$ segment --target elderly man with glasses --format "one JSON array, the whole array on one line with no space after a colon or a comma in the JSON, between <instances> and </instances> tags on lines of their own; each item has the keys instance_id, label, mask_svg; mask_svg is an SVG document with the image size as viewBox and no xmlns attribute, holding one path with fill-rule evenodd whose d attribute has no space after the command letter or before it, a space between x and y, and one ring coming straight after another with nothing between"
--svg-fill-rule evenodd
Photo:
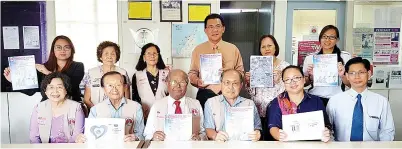
<instances>
[{"instance_id":1,"label":"elderly man with glasses","mask_svg":"<svg viewBox=\"0 0 402 149\"><path fill-rule=\"evenodd\" d=\"M169 134L166 134L164 126L166 116L172 114L179 115L192 114L192 135L190 140L196 141L201 140L206 140L205 130L203 126L203 113L202 108L199 101L185 96L187 89L188 82L189 82L187 74L184 71L177 69L171 71L168 75L166 80L168 88L169 95L157 101L152 105L144 132L145 139L148 140L159 141L163 141L167 138ZM182 129L179 125L176 129Z\"/></svg>"}]
</instances>

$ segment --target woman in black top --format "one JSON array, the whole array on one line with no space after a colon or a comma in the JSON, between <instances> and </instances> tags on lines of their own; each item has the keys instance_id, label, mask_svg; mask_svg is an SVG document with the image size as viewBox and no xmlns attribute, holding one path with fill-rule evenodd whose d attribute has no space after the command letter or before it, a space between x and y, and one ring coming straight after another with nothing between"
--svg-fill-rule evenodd
<instances>
[{"instance_id":1,"label":"woman in black top","mask_svg":"<svg viewBox=\"0 0 402 149\"><path fill-rule=\"evenodd\" d=\"M71 40L66 36L60 35L53 40L50 52L48 61L43 64L36 64L37 73L39 85L40 85L43 78L47 75L53 72L60 72L65 74L70 77L71 82L72 94L72 100L79 102L82 102L82 95L79 88L79 85L84 75L84 67L83 63L73 61L75 50L74 46ZM21 90L21 92L31 96L37 92L40 92L40 87L35 89L31 89ZM7 80L11 82L11 77L10 70L7 66L4 71L4 75ZM43 95L42 96L42 100L44 100Z\"/></svg>"}]
</instances>

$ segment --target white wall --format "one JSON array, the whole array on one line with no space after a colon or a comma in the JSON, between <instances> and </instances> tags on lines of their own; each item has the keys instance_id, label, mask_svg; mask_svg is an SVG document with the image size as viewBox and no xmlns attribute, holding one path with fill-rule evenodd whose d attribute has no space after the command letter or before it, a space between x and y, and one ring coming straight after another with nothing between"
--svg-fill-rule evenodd
<instances>
[{"instance_id":1,"label":"white wall","mask_svg":"<svg viewBox=\"0 0 402 149\"><path fill-rule=\"evenodd\" d=\"M119 1L118 7L119 29L119 43L123 51L122 58L120 65L125 68L130 72L130 77L134 72L134 67L138 60L138 54L132 54L129 51L134 49L132 44L134 43L129 31L130 28L148 27L161 28L167 28L163 25L169 26L168 29L160 32L167 32L168 35L161 35L161 44L162 54L166 63L174 65L174 68L178 68L188 72L190 63L190 58L172 59L170 57L171 53L170 36L171 33L170 28L171 23L159 23L159 3L154 1L153 6L153 21L137 21L127 20L127 1ZM7 93L1 92L1 144L7 144L10 142L8 133L11 132L11 143L29 143L29 121L33 107L38 103L41 98L39 93L33 96L29 96L19 93ZM402 90L372 90L389 98L396 128L395 140L402 140L402 119L399 115L402 111L402 101L400 97ZM286 23L287 1L280 0L276 0L274 14L274 35L277 39L280 47L285 47L286 31ZM55 30L54 7L54 1L47 1L47 15L48 49L50 49L50 45L53 39L56 35ZM190 0L183 2L183 21L187 23L187 3L191 2L198 3L211 3L211 12L215 13L219 12L219 0L201 1ZM349 15L346 19L346 47L353 47L352 43L347 41L351 38L352 33L351 32L354 18ZM347 4L347 14L353 13L354 2L348 1ZM195 97L197 89L189 85L188 96ZM278 58L285 59L285 50L281 50ZM8 125L8 113L10 113L10 128ZM168 57L170 61L166 61ZM11 110L7 110L9 106Z\"/></svg>"}]
</instances>

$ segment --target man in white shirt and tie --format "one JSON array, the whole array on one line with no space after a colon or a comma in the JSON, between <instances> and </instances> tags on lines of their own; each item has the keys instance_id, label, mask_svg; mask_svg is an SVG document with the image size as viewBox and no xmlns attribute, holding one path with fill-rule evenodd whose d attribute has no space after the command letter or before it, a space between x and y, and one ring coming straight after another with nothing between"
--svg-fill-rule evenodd
<instances>
[{"instance_id":1,"label":"man in white shirt and tie","mask_svg":"<svg viewBox=\"0 0 402 149\"><path fill-rule=\"evenodd\" d=\"M186 92L188 83L189 82L187 74L181 70L177 69L171 71L168 76L166 80L168 88L169 95L159 100L156 100L152 106L149 114L146 126L144 132L145 140L161 141L165 140L167 134L165 134L164 130L165 116L168 114L192 114L192 128L193 126L192 136L191 140L195 141L200 140L207 140L207 139L203 125L203 111L200 103L198 100L187 97L185 97ZM179 125L176 129L181 129Z\"/></svg>"},{"instance_id":2,"label":"man in white shirt and tie","mask_svg":"<svg viewBox=\"0 0 402 149\"><path fill-rule=\"evenodd\" d=\"M390 106L388 99L376 93L372 92L367 89L367 83L372 74L370 70L370 63L368 60L357 57L348 61L345 66L346 77L350 81L351 89L333 96L329 101L327 106L327 110L330 121L333 126L335 141L394 141L395 128Z\"/></svg>"}]
</instances>

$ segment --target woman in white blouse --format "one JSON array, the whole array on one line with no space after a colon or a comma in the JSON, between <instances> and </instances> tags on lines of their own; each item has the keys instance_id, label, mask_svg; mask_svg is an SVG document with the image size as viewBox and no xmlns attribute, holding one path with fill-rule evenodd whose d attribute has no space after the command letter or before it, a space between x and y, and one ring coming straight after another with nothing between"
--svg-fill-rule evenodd
<instances>
[{"instance_id":1,"label":"woman in white blouse","mask_svg":"<svg viewBox=\"0 0 402 149\"><path fill-rule=\"evenodd\" d=\"M254 101L258 110L260 116L261 116L263 140L274 140L270 135L269 131L267 127L267 115L266 111L267 107L272 100L284 91L284 84L281 78L281 73L283 69L290 65L288 62L287 62L276 57L279 55L279 46L275 38L271 35L263 35L260 39L259 43L260 51L260 55L265 56L273 56L274 80L274 86L271 88L250 88L250 73L246 71L246 81L245 85L246 89L250 95L252 100Z\"/></svg>"},{"instance_id":2,"label":"woman in white blouse","mask_svg":"<svg viewBox=\"0 0 402 149\"><path fill-rule=\"evenodd\" d=\"M312 86L309 90L310 94L318 96L322 99L325 106L327 105L329 99L336 94L342 92L343 89L341 87L342 83L347 86L351 86L349 82L344 75L345 71L344 66L351 56L348 52L342 51L336 45L339 40L339 32L338 28L332 25L326 25L321 31L319 35L320 42L321 46L321 50L317 53L307 56L304 61L303 67L303 71L306 77L306 82L305 86L312 85ZM314 76L313 69L313 56L318 54L337 54L338 68L339 82L338 86L333 87L313 86L313 74Z\"/></svg>"}]
</instances>

